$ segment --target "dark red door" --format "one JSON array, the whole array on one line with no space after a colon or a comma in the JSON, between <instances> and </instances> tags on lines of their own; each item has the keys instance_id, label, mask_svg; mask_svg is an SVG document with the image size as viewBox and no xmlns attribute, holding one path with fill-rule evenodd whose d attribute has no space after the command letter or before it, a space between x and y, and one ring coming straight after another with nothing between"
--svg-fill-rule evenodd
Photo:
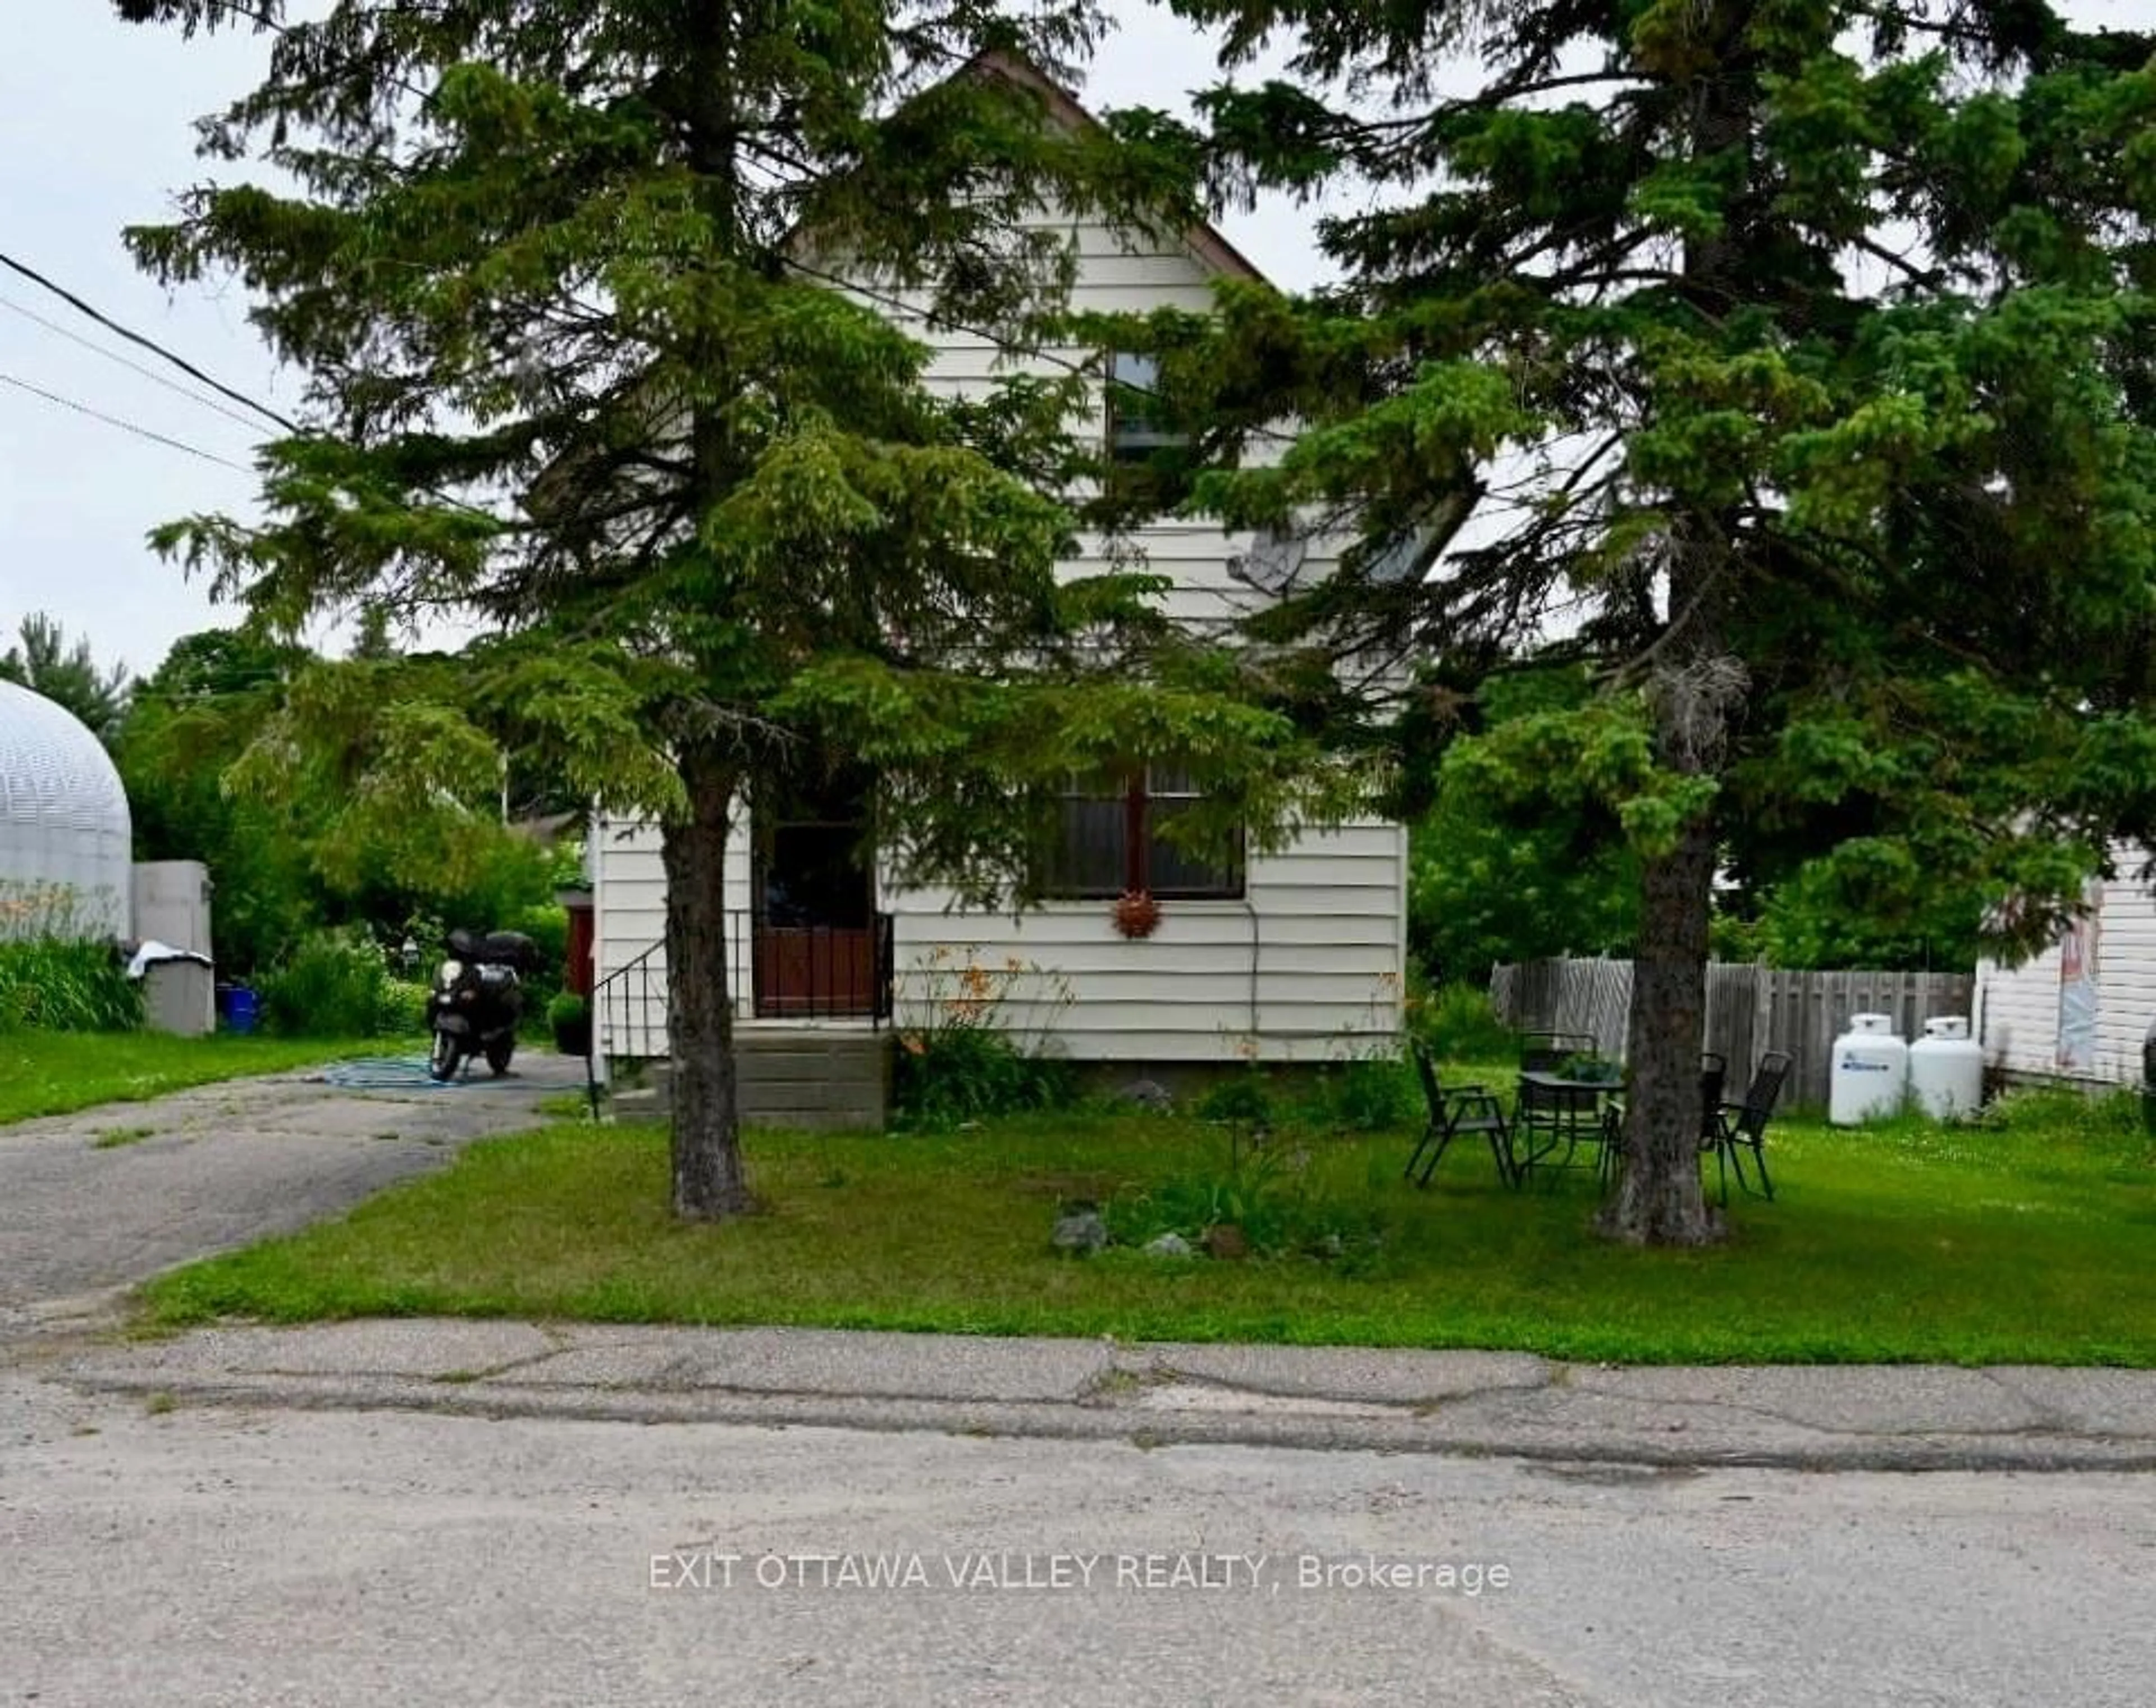
<instances>
[{"instance_id":1,"label":"dark red door","mask_svg":"<svg viewBox=\"0 0 2156 1708\"><path fill-rule=\"evenodd\" d=\"M865 833L862 822L826 820L780 822L760 829L754 942L755 1013L760 1018L865 1017L875 1013L878 972L871 879L864 849Z\"/></svg>"}]
</instances>

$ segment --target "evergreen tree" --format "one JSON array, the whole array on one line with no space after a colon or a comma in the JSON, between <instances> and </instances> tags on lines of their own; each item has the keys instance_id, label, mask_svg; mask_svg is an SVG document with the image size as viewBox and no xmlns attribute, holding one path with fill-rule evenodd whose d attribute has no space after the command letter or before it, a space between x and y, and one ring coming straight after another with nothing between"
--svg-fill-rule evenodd
<instances>
[{"instance_id":1,"label":"evergreen tree","mask_svg":"<svg viewBox=\"0 0 2156 1708\"><path fill-rule=\"evenodd\" d=\"M103 670L95 664L89 639L80 639L69 647L63 627L44 613L32 613L21 619L18 644L0 655L0 677L32 690L69 711L110 748L126 710L131 682L124 663Z\"/></svg>"},{"instance_id":2,"label":"evergreen tree","mask_svg":"<svg viewBox=\"0 0 2156 1708\"><path fill-rule=\"evenodd\" d=\"M1492 664L1535 651L1589 664L1599 690L1584 705L1505 722L1455 756L1487 792L1614 813L1641 857L1625 1162L1604 1227L1625 1240L1691 1244L1713 1236L1694 1158L1711 888L1724 861L1764 888L1808 874L1804 898L1919 933L1939 890L1983 896L1994 939L2023 947L2047 940L2115 837L2156 829L2149 639L2156 517L2150 287L2156 285L2156 84L2147 35L2079 32L2041 0L1984 6L1956 0L1172 0L1179 14L1224 28L1231 65L1270 41L1292 49L1286 77L1204 96L1205 132L1183 141L1217 192L1336 192L1320 236L1344 281L1305 304L1233 289L1215 321L1158 315L1146 329L1170 392L1207 430L1199 451L1235 465L1262 424L1294 415L1307 428L1278 463L1199 481L1199 501L1239 521L1284 524L1316 507L1360 516L1363 550L1293 616L1366 646L1406 646L1444 675L1454 705Z\"/></svg>"},{"instance_id":3,"label":"evergreen tree","mask_svg":"<svg viewBox=\"0 0 2156 1708\"><path fill-rule=\"evenodd\" d=\"M838 756L874 773L876 846L899 876L952 880L978 897L1023 887L1047 808L1034 783L1176 752L1214 791L1194 835L1275 823L1301 786L1292 724L1230 695L1233 673L1166 643L1135 575L1057 585L1071 519L1060 502L1080 382L1014 377L993 395L952 400L922 382L929 351L886 312L894 298L1023 352L1060 300L1071 257L1041 209L1155 212L1148 156L1045 123L1041 82L1094 33L1086 0L1003 9L976 0L773 0L730 7L690 0L337 0L310 20L273 18L268 79L203 131L213 157L271 161L296 187L206 187L187 197L178 223L131 235L141 262L168 285L232 270L259 293L255 324L310 379L307 433L265 449L264 526L198 516L159 539L279 627L327 611L378 612L395 628L451 613L487 630L451 670L357 660L345 686L293 693L284 743L327 733L350 767L352 812L407 821L495 785L499 740L605 803L662 818L673 1053L673 1204L685 1217L723 1217L750 1202L737 1139L721 861L736 803ZM213 28L234 15L210 0L119 0L122 14Z\"/></svg>"}]
</instances>

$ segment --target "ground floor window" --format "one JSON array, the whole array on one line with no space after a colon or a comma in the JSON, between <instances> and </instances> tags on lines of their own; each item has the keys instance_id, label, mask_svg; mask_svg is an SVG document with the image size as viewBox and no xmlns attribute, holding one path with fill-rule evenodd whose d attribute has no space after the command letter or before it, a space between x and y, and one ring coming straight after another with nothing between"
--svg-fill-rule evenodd
<instances>
[{"instance_id":1,"label":"ground floor window","mask_svg":"<svg viewBox=\"0 0 2156 1708\"><path fill-rule=\"evenodd\" d=\"M1203 794L1184 769L1156 763L1133 774L1121 789L1075 787L1060 798L1056 839L1050 854L1045 893L1064 898L1111 898L1129 891L1144 891L1161 899L1240 899L1245 893L1244 860L1240 845L1224 859L1197 859L1162 838L1162 830L1198 804Z\"/></svg>"}]
</instances>

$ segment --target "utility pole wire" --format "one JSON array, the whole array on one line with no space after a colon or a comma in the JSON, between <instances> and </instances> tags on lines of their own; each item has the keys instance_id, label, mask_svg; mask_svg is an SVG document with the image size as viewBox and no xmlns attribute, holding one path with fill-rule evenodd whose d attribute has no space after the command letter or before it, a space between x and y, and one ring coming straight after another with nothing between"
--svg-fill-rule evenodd
<instances>
[{"instance_id":1,"label":"utility pole wire","mask_svg":"<svg viewBox=\"0 0 2156 1708\"><path fill-rule=\"evenodd\" d=\"M12 311L61 337L134 372L154 383L254 431L259 429L259 422L157 372L151 369L74 332L2 295L0 307Z\"/></svg>"},{"instance_id":2,"label":"utility pole wire","mask_svg":"<svg viewBox=\"0 0 2156 1708\"><path fill-rule=\"evenodd\" d=\"M45 389L1 371L0 383L11 386L49 403L211 463L247 474L255 472L244 464L94 408L60 394Z\"/></svg>"},{"instance_id":3,"label":"utility pole wire","mask_svg":"<svg viewBox=\"0 0 2156 1708\"><path fill-rule=\"evenodd\" d=\"M119 323L70 290L5 252L0 250L0 264L64 300L78 311L136 345L151 351L227 398L259 413L295 436L305 436L306 429L290 418L219 381L158 342Z\"/></svg>"}]
</instances>

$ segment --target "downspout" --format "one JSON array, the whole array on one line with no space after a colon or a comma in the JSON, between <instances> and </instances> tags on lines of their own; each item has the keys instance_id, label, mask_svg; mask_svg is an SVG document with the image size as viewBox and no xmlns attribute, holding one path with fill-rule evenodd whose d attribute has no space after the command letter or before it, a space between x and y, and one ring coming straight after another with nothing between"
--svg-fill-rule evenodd
<instances>
[{"instance_id":1,"label":"downspout","mask_svg":"<svg viewBox=\"0 0 2156 1708\"><path fill-rule=\"evenodd\" d=\"M1252 1060L1256 1060L1259 1047L1260 924L1259 913L1247 895L1247 891L1240 902L1249 921L1250 944L1248 1003L1248 1029L1251 1042Z\"/></svg>"},{"instance_id":2,"label":"downspout","mask_svg":"<svg viewBox=\"0 0 2156 1708\"><path fill-rule=\"evenodd\" d=\"M610 1084L609 1038L605 1034L606 1018L601 1009L600 988L606 977L608 936L606 849L609 820L603 807L594 800L590 814L585 853L587 874L592 887L593 988L586 1001L592 1038L588 1057L588 1079L595 1093Z\"/></svg>"}]
</instances>

